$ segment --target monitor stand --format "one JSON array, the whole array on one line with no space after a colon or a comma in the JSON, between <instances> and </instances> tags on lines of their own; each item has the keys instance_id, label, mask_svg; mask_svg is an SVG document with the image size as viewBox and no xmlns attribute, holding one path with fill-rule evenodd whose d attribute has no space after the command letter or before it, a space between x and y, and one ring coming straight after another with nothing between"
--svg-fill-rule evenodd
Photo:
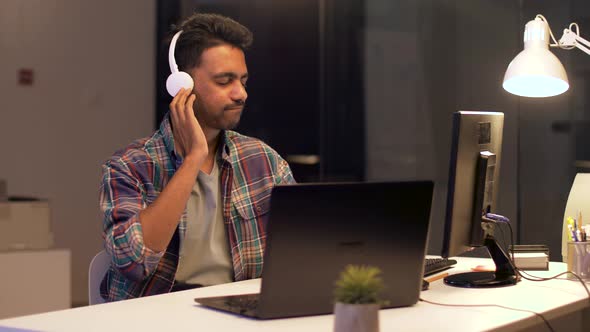
<instances>
[{"instance_id":1,"label":"monitor stand","mask_svg":"<svg viewBox=\"0 0 590 332\"><path fill-rule=\"evenodd\" d=\"M515 268L510 260L503 250L499 247L493 235L488 233L485 237L484 244L487 248L496 266L496 270L487 272L469 272L451 275L444 279L445 284L456 287L473 288L489 288L515 285L519 279L517 276Z\"/></svg>"}]
</instances>

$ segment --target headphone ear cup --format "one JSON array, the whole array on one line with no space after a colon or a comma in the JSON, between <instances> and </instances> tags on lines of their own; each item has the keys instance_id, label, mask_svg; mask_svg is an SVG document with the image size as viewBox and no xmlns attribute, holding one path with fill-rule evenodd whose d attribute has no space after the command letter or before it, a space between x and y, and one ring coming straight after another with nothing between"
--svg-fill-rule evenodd
<instances>
[{"instance_id":1,"label":"headphone ear cup","mask_svg":"<svg viewBox=\"0 0 590 332\"><path fill-rule=\"evenodd\" d=\"M172 97L176 96L176 95L181 88L189 89L193 89L194 83L192 77L188 73L180 71L181 72L176 72L171 74L167 79L166 83L166 87L168 92Z\"/></svg>"}]
</instances>

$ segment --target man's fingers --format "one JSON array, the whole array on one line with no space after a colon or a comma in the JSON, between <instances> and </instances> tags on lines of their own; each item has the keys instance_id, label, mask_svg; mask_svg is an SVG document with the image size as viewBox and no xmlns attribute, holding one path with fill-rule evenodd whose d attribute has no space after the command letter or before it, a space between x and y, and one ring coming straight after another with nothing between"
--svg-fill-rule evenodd
<instances>
[{"instance_id":1,"label":"man's fingers","mask_svg":"<svg viewBox=\"0 0 590 332\"><path fill-rule=\"evenodd\" d=\"M182 107L185 105L187 97L191 90L182 88L177 95L178 99L177 101L177 105L178 107Z\"/></svg>"},{"instance_id":2,"label":"man's fingers","mask_svg":"<svg viewBox=\"0 0 590 332\"><path fill-rule=\"evenodd\" d=\"M193 109L193 105L196 99L196 96L191 89L185 89L181 88L170 104L171 121L172 121L174 134L175 144L182 154L187 153L191 150L194 143L195 125L196 118ZM197 121L197 129L200 129Z\"/></svg>"},{"instance_id":3,"label":"man's fingers","mask_svg":"<svg viewBox=\"0 0 590 332\"><path fill-rule=\"evenodd\" d=\"M182 92L183 88L180 88L179 92L175 95L169 105L171 110L175 110L178 104L179 94Z\"/></svg>"},{"instance_id":4,"label":"man's fingers","mask_svg":"<svg viewBox=\"0 0 590 332\"><path fill-rule=\"evenodd\" d=\"M186 102L186 107L185 107L187 119L188 118L195 115L194 114L193 106L196 99L196 95L195 94L191 94L188 98Z\"/></svg>"},{"instance_id":5,"label":"man's fingers","mask_svg":"<svg viewBox=\"0 0 590 332\"><path fill-rule=\"evenodd\" d=\"M187 89L183 89L179 92L178 97L177 103L176 105L179 116L180 121L184 123L187 119L186 114L186 100L191 90Z\"/></svg>"},{"instance_id":6,"label":"man's fingers","mask_svg":"<svg viewBox=\"0 0 590 332\"><path fill-rule=\"evenodd\" d=\"M180 90L170 103L170 109L171 119L174 126L175 128L177 125L179 120L178 113L178 96L182 90L182 87Z\"/></svg>"}]
</instances>

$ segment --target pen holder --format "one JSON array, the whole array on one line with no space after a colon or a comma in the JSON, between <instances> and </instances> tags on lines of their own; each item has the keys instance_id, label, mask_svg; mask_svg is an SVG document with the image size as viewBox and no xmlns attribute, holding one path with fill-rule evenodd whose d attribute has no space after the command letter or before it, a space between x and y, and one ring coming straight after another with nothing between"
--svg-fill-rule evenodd
<instances>
[{"instance_id":1,"label":"pen holder","mask_svg":"<svg viewBox=\"0 0 590 332\"><path fill-rule=\"evenodd\" d=\"M567 242L567 270L576 273L580 277L587 280L590 279L590 240L585 242ZM576 279L573 275L568 275L568 279Z\"/></svg>"}]
</instances>

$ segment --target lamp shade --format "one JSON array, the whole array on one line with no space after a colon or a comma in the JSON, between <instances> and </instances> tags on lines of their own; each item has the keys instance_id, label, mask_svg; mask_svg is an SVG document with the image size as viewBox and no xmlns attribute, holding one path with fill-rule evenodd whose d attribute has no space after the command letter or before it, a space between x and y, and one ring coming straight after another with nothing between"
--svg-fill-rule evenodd
<instances>
[{"instance_id":1,"label":"lamp shade","mask_svg":"<svg viewBox=\"0 0 590 332\"><path fill-rule=\"evenodd\" d=\"M549 36L547 23L537 18L535 20L528 22L525 28L524 41L524 50L517 55L509 65L504 77L503 88L507 91L513 94L526 97L548 97L558 95L568 90L569 86L567 75L563 66L559 60L549 49Z\"/></svg>"}]
</instances>

